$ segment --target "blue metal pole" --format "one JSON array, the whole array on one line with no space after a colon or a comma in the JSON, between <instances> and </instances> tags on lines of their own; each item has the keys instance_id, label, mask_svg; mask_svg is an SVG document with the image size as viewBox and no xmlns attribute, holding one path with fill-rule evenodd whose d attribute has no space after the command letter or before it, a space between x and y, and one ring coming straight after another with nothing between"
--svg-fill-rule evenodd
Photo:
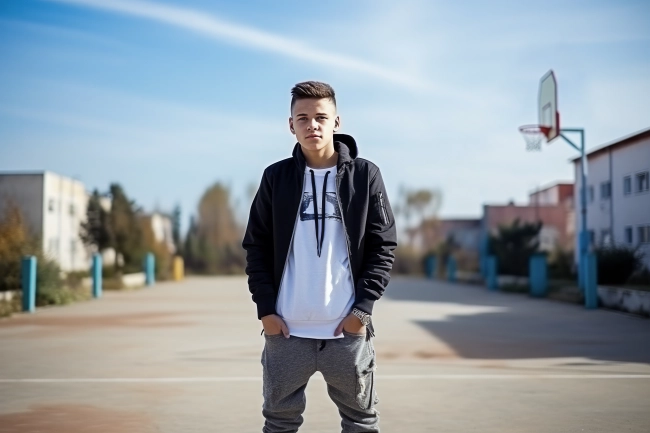
<instances>
[{"instance_id":1,"label":"blue metal pole","mask_svg":"<svg viewBox=\"0 0 650 433\"><path fill-rule=\"evenodd\" d=\"M535 254L530 257L529 268L530 294L535 297L545 297L547 293L548 280L547 277L547 259L545 254Z\"/></svg>"},{"instance_id":2,"label":"blue metal pole","mask_svg":"<svg viewBox=\"0 0 650 433\"><path fill-rule=\"evenodd\" d=\"M586 264L585 268L586 280L586 284L584 293L585 303L585 307L588 309L595 309L598 307L597 278L597 258L595 253L588 253L586 256Z\"/></svg>"},{"instance_id":3,"label":"blue metal pole","mask_svg":"<svg viewBox=\"0 0 650 433\"><path fill-rule=\"evenodd\" d=\"M23 311L31 313L35 311L36 283L36 276L37 260L35 256L25 256L22 260L21 266L22 288L22 303Z\"/></svg>"},{"instance_id":4,"label":"blue metal pole","mask_svg":"<svg viewBox=\"0 0 650 433\"><path fill-rule=\"evenodd\" d=\"M582 267L584 274L586 270L586 265L588 260L587 256L589 247L589 234L587 224L587 161L585 147L584 130L580 130L581 144L581 164L582 168L581 173L582 178L581 179L583 193L581 199L581 235L580 233L581 242L580 247L581 255L580 259L583 264ZM583 284L583 290L586 285ZM583 282L585 278L583 274Z\"/></svg>"},{"instance_id":5,"label":"blue metal pole","mask_svg":"<svg viewBox=\"0 0 650 433\"><path fill-rule=\"evenodd\" d=\"M494 256L488 256L486 259L487 284L489 290L493 290L494 291L498 290L498 267L497 258Z\"/></svg>"},{"instance_id":6,"label":"blue metal pole","mask_svg":"<svg viewBox=\"0 0 650 433\"><path fill-rule=\"evenodd\" d=\"M155 282L155 257L153 253L147 253L145 260L145 266L146 286L152 286Z\"/></svg>"},{"instance_id":7,"label":"blue metal pole","mask_svg":"<svg viewBox=\"0 0 650 433\"><path fill-rule=\"evenodd\" d=\"M97 253L93 255L92 264L92 289L94 298L100 298L102 295L102 258L100 254Z\"/></svg>"},{"instance_id":8,"label":"blue metal pole","mask_svg":"<svg viewBox=\"0 0 650 433\"><path fill-rule=\"evenodd\" d=\"M436 259L437 258L433 255L428 255L425 264L425 272L428 279L432 279L434 278Z\"/></svg>"},{"instance_id":9,"label":"blue metal pole","mask_svg":"<svg viewBox=\"0 0 650 433\"><path fill-rule=\"evenodd\" d=\"M562 133L560 135L565 141L580 152L581 158L581 187L579 192L580 198L581 225L580 232L577 239L576 246L578 250L578 280L579 286L583 293L585 292L587 267L587 255L589 251L590 238L587 223L587 159L585 145L585 133L583 128L562 128L560 132L572 132L580 134L580 147L577 146Z\"/></svg>"},{"instance_id":10,"label":"blue metal pole","mask_svg":"<svg viewBox=\"0 0 650 433\"><path fill-rule=\"evenodd\" d=\"M489 236L486 230L481 235L479 249L479 260L480 270L481 276L486 277L487 273L487 269L486 260L488 256L489 244Z\"/></svg>"},{"instance_id":11,"label":"blue metal pole","mask_svg":"<svg viewBox=\"0 0 650 433\"><path fill-rule=\"evenodd\" d=\"M449 282L455 282L456 280L456 269L457 271L456 261L454 257L450 257L448 258L447 267L447 277Z\"/></svg>"}]
</instances>

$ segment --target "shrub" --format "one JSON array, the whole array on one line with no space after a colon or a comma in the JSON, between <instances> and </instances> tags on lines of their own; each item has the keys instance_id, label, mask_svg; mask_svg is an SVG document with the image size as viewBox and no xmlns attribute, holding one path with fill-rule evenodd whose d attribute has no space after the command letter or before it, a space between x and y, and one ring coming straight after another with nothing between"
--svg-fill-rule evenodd
<instances>
[{"instance_id":1,"label":"shrub","mask_svg":"<svg viewBox=\"0 0 650 433\"><path fill-rule=\"evenodd\" d=\"M18 208L10 202L4 213L0 218L0 291L13 290L20 290L21 284L21 261L23 256L30 254L34 254L38 249L38 244L30 235L23 218Z\"/></svg>"},{"instance_id":2,"label":"shrub","mask_svg":"<svg viewBox=\"0 0 650 433\"><path fill-rule=\"evenodd\" d=\"M405 274L420 275L424 273L423 259L422 254L419 253L414 249L410 247L397 247L395 251L395 260L393 270L396 274Z\"/></svg>"},{"instance_id":3,"label":"shrub","mask_svg":"<svg viewBox=\"0 0 650 433\"><path fill-rule=\"evenodd\" d=\"M77 289L82 287L82 283L84 278L90 277L90 271L74 271L66 273L64 280L64 285L72 289Z\"/></svg>"},{"instance_id":4,"label":"shrub","mask_svg":"<svg viewBox=\"0 0 650 433\"><path fill-rule=\"evenodd\" d=\"M42 255L43 254L37 254L37 263L36 278L37 291L48 290L55 290L63 288L63 282L61 278L61 273L60 268L57 262Z\"/></svg>"},{"instance_id":5,"label":"shrub","mask_svg":"<svg viewBox=\"0 0 650 433\"><path fill-rule=\"evenodd\" d=\"M570 250L565 250L559 247L556 247L549 256L549 275L552 279L563 280L568 280L574 278L573 270L574 266L574 253Z\"/></svg>"},{"instance_id":6,"label":"shrub","mask_svg":"<svg viewBox=\"0 0 650 433\"><path fill-rule=\"evenodd\" d=\"M638 249L631 248L624 246L613 245L609 246L600 247L595 250L598 262L598 284L625 284L632 274L641 268L643 255Z\"/></svg>"},{"instance_id":7,"label":"shrub","mask_svg":"<svg viewBox=\"0 0 650 433\"><path fill-rule=\"evenodd\" d=\"M627 283L633 285L640 286L634 288L638 289L645 290L650 290L650 270L644 266L643 268L634 273L628 280Z\"/></svg>"},{"instance_id":8,"label":"shrub","mask_svg":"<svg viewBox=\"0 0 650 433\"><path fill-rule=\"evenodd\" d=\"M0 301L0 318L4 317L8 317L12 315L12 314L16 312L20 312L22 308L21 299L18 295L11 300L9 301L4 300Z\"/></svg>"},{"instance_id":9,"label":"shrub","mask_svg":"<svg viewBox=\"0 0 650 433\"><path fill-rule=\"evenodd\" d=\"M75 298L71 291L67 289L47 288L41 288L39 287L36 294L36 306L40 307L50 305L62 305L67 304L73 302Z\"/></svg>"},{"instance_id":10,"label":"shrub","mask_svg":"<svg viewBox=\"0 0 650 433\"><path fill-rule=\"evenodd\" d=\"M542 227L542 223L521 223L520 219L515 219L510 226L504 225L500 226L496 235L490 236L489 241L489 252L497 257L499 270L499 274L513 275L518 276L527 276L529 269L529 260L532 255L538 251L539 245L539 241L538 237Z\"/></svg>"}]
</instances>

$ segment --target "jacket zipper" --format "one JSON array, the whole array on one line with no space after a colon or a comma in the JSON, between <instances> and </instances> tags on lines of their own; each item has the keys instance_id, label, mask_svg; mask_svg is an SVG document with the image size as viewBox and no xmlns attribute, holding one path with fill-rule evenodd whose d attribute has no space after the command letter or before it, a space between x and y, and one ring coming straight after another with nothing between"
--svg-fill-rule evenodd
<instances>
[{"instance_id":1,"label":"jacket zipper","mask_svg":"<svg viewBox=\"0 0 650 433\"><path fill-rule=\"evenodd\" d=\"M294 221L294 224L291 237L290 242L282 272L280 284L278 288L278 294L276 298L276 313L277 311L278 303L280 299L280 293L288 261L291 252L292 246L293 241L301 207L302 199L299 202ZM301 196L303 193L305 178L306 175L303 170L302 176L302 180L301 185L300 192Z\"/></svg>"},{"instance_id":2,"label":"jacket zipper","mask_svg":"<svg viewBox=\"0 0 650 433\"><path fill-rule=\"evenodd\" d=\"M383 193L381 191L377 193L379 198L380 204L380 211L384 221L384 224L387 225L389 224L388 218L385 206L383 197Z\"/></svg>"},{"instance_id":3,"label":"jacket zipper","mask_svg":"<svg viewBox=\"0 0 650 433\"><path fill-rule=\"evenodd\" d=\"M346 242L346 249L348 256L348 269L349 269L353 284L353 290L355 293L356 298L356 288L354 287L355 283L354 275L351 266L351 260L350 245L349 238L341 204L340 197L340 178L337 173L336 180L336 192L337 202L341 216L344 231Z\"/></svg>"},{"instance_id":4,"label":"jacket zipper","mask_svg":"<svg viewBox=\"0 0 650 433\"><path fill-rule=\"evenodd\" d=\"M335 179L337 204L340 212L345 236L348 258L348 268L352 279L353 291L356 299L356 282L354 274L351 265L351 257L349 237L348 234L343 213L343 211L340 199L340 177L338 173ZM369 325L366 326L366 332L367 330L366 338L367 340L376 336L372 330L372 320Z\"/></svg>"},{"instance_id":5,"label":"jacket zipper","mask_svg":"<svg viewBox=\"0 0 650 433\"><path fill-rule=\"evenodd\" d=\"M336 184L336 192L337 202L341 216L345 236L348 258L348 268L352 279L353 291L356 300L356 282L354 274L351 265L351 258L350 245L349 238L341 204L340 197L340 178L337 172L335 184ZM367 336L367 340L371 337L376 337L372 329L372 321L370 324L366 326Z\"/></svg>"}]
</instances>

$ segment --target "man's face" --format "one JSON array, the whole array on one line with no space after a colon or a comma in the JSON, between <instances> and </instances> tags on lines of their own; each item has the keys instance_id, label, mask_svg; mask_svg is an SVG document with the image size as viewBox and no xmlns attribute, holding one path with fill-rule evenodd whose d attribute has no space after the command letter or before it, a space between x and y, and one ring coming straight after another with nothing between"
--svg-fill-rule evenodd
<instances>
[{"instance_id":1,"label":"man's face","mask_svg":"<svg viewBox=\"0 0 650 433\"><path fill-rule=\"evenodd\" d=\"M332 101L327 98L321 99L300 99L296 101L292 110L292 117L289 118L289 124L291 132L295 134L299 143L307 150L312 151L317 151L322 149L331 144L333 139L333 135L340 127L340 120L336 113L336 108Z\"/></svg>"}]
</instances>

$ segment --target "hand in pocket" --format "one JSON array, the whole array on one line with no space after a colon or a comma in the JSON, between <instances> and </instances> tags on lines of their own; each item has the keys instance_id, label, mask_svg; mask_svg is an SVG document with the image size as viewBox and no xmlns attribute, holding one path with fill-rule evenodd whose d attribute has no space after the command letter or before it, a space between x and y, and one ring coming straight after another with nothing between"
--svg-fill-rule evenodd
<instances>
[{"instance_id":1,"label":"hand in pocket","mask_svg":"<svg viewBox=\"0 0 650 433\"><path fill-rule=\"evenodd\" d=\"M265 335L276 335L283 334L285 338L289 338L290 334L287 326L281 317L275 314L265 316L261 319L263 326Z\"/></svg>"}]
</instances>

